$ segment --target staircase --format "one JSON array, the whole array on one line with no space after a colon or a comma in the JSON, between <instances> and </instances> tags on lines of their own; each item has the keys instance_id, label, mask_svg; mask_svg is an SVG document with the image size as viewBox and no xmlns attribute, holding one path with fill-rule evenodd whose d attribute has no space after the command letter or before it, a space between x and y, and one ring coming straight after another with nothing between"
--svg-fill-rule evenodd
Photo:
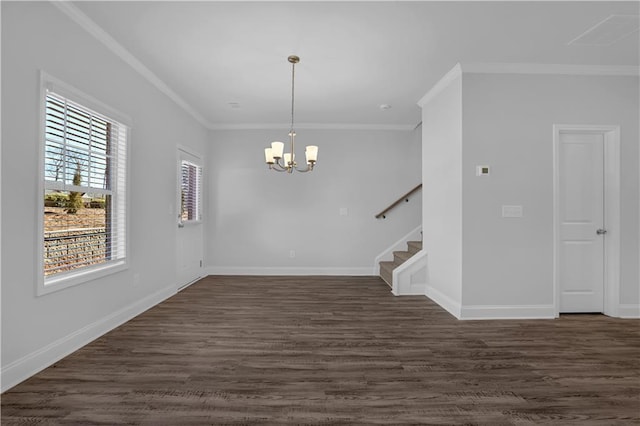
<instances>
[{"instance_id":1,"label":"staircase","mask_svg":"<svg viewBox=\"0 0 640 426\"><path fill-rule=\"evenodd\" d=\"M392 278L394 269L406 261L422 249L422 241L407 241L408 251L394 251L393 253L394 261L383 261L379 262L380 268L380 277L391 287L393 287Z\"/></svg>"}]
</instances>

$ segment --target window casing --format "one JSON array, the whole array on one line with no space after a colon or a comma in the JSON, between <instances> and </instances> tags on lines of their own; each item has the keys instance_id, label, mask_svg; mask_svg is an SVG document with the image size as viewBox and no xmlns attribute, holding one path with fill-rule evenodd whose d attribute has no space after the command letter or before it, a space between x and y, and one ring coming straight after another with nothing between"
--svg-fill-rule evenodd
<instances>
[{"instance_id":1,"label":"window casing","mask_svg":"<svg viewBox=\"0 0 640 426\"><path fill-rule=\"evenodd\" d=\"M42 213L40 223L40 274L38 294L43 294L100 277L126 268L127 262L127 164L128 126L121 120L113 118L117 113L89 97L43 73L42 108L42 152L40 165L42 188L39 199Z\"/></svg>"}]
</instances>

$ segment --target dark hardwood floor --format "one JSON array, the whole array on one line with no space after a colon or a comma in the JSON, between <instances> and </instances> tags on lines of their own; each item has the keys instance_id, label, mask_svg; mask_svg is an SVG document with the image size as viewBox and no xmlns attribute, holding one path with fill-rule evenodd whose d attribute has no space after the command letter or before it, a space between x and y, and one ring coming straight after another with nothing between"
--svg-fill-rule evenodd
<instances>
[{"instance_id":1,"label":"dark hardwood floor","mask_svg":"<svg viewBox=\"0 0 640 426\"><path fill-rule=\"evenodd\" d=\"M374 277L219 277L205 278L170 299L97 340L2 395L2 424L139 424L158 425L253 424L447 424L520 425L534 424L619 425L640 424L640 321L614 319L599 315L563 316L556 320L502 321L458 321L425 297L393 297L384 281Z\"/></svg>"}]
</instances>

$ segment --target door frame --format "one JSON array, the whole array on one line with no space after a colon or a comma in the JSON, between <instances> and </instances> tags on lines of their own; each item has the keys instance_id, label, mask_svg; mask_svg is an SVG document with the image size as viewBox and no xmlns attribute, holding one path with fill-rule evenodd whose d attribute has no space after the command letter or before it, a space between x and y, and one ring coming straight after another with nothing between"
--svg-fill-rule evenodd
<instances>
[{"instance_id":1,"label":"door frame","mask_svg":"<svg viewBox=\"0 0 640 426\"><path fill-rule=\"evenodd\" d=\"M199 164L202 169L202 205L203 209L202 214L204 218L205 214L205 208L206 204L204 200L205 192L204 188L205 174L204 159L202 155L190 148L180 144L176 144L176 180L175 195L176 203L172 213L174 218L175 228L176 266L177 268L179 263L178 242L178 234L180 227L180 219L181 199L180 195L181 189L181 160L182 162L181 152L193 157L197 158ZM182 283L177 279L178 271L176 271L176 287L177 291L183 290L203 277L204 265L201 265L200 276L187 283ZM204 250L205 246L204 231L204 219L198 223L193 225L199 225L202 236L201 240L202 242L201 251L204 262Z\"/></svg>"},{"instance_id":2,"label":"door frame","mask_svg":"<svg viewBox=\"0 0 640 426\"><path fill-rule=\"evenodd\" d=\"M604 226L607 231L604 247L604 314L613 317L618 317L620 304L619 292L620 252L620 127L616 125L581 125L553 124L553 301L555 317L559 317L560 311L559 303L560 299L559 271L560 267L559 255L560 239L559 225L560 215L559 157L560 135L566 133L603 134L604 145Z\"/></svg>"}]
</instances>

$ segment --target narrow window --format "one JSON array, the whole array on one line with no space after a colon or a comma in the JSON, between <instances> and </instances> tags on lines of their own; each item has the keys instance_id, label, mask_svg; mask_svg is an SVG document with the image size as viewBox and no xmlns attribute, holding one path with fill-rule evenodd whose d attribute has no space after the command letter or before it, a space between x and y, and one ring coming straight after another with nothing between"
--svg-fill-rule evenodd
<instances>
[{"instance_id":1,"label":"narrow window","mask_svg":"<svg viewBox=\"0 0 640 426\"><path fill-rule=\"evenodd\" d=\"M45 90L45 106L43 184L43 272L45 289L69 281L85 281L94 277L89 274L95 271L104 271L110 267L124 265L126 257L126 162L127 126L71 100L53 90Z\"/></svg>"},{"instance_id":2,"label":"narrow window","mask_svg":"<svg viewBox=\"0 0 640 426\"><path fill-rule=\"evenodd\" d=\"M202 216L201 207L201 191L202 167L196 164L186 160L181 160L181 211L180 218L181 222L200 221Z\"/></svg>"}]
</instances>

